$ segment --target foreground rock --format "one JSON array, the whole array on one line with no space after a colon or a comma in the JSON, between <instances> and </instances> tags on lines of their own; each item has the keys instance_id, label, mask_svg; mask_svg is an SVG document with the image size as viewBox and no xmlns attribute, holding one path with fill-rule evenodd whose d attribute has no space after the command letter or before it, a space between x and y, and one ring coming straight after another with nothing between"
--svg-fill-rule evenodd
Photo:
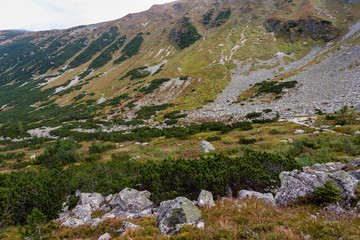
<instances>
[{"instance_id":1,"label":"foreground rock","mask_svg":"<svg viewBox=\"0 0 360 240\"><path fill-rule=\"evenodd\" d=\"M132 223L130 222L124 221L121 228L116 231L117 233L121 233L121 234L125 232L127 231L125 230L131 229L142 228L140 229L144 228L140 226Z\"/></svg>"},{"instance_id":2,"label":"foreground rock","mask_svg":"<svg viewBox=\"0 0 360 240\"><path fill-rule=\"evenodd\" d=\"M196 225L199 220L201 216L200 210L188 199L184 197L175 198L177 199L161 202L156 219L157 226L162 234L174 234L179 232L184 225Z\"/></svg>"},{"instance_id":3,"label":"foreground rock","mask_svg":"<svg viewBox=\"0 0 360 240\"><path fill-rule=\"evenodd\" d=\"M108 233L106 233L104 234L97 239L99 240L111 240L112 238L110 234Z\"/></svg>"},{"instance_id":4,"label":"foreground rock","mask_svg":"<svg viewBox=\"0 0 360 240\"><path fill-rule=\"evenodd\" d=\"M288 204L299 200L299 197L306 196L315 193L316 188L324 185L327 180L334 180L338 188L341 190L342 194L339 202L344 209L351 209L351 204L357 197L355 191L359 182L356 178L358 175L358 170L353 170L360 166L360 161L358 158L354 163L346 164L335 163L319 164L309 167L305 167L303 172L296 170L289 172L283 172L280 174L281 186L275 197L276 203L281 206L287 206Z\"/></svg>"},{"instance_id":5,"label":"foreground rock","mask_svg":"<svg viewBox=\"0 0 360 240\"><path fill-rule=\"evenodd\" d=\"M239 199L242 199L247 197L251 198L255 198L263 201L269 204L275 205L275 201L273 195L270 193L263 194L258 192L245 190L241 190L240 192L239 190Z\"/></svg>"},{"instance_id":6,"label":"foreground rock","mask_svg":"<svg viewBox=\"0 0 360 240\"><path fill-rule=\"evenodd\" d=\"M212 193L208 191L202 190L200 194L199 195L197 202L198 202L198 206L202 206L211 207L215 206L215 204L214 202Z\"/></svg>"},{"instance_id":7,"label":"foreground rock","mask_svg":"<svg viewBox=\"0 0 360 240\"><path fill-rule=\"evenodd\" d=\"M155 210L153 207L153 203L149 198L151 193L147 191L140 191L133 189L126 188L118 194L110 195L105 198L100 193L79 193L80 199L76 207L70 211L65 211L60 214L60 218L56 220L63 223L60 225L71 228L89 224L95 226L100 222L108 218L133 219L143 217L155 216Z\"/></svg>"},{"instance_id":8,"label":"foreground rock","mask_svg":"<svg viewBox=\"0 0 360 240\"><path fill-rule=\"evenodd\" d=\"M206 153L208 153L212 151L213 151L217 150L215 148L210 142L206 141L202 141L200 144L200 149Z\"/></svg>"}]
</instances>

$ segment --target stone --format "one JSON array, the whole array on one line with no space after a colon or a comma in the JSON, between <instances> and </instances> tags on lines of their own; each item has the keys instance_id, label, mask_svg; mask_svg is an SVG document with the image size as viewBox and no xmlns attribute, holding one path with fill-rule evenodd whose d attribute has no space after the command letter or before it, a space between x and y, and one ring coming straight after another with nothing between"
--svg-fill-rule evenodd
<instances>
[{"instance_id":1,"label":"stone","mask_svg":"<svg viewBox=\"0 0 360 240\"><path fill-rule=\"evenodd\" d=\"M93 210L90 205L91 204L86 204L84 205L77 205L72 211L74 217L85 220L87 219L91 219L91 217Z\"/></svg>"},{"instance_id":2,"label":"stone","mask_svg":"<svg viewBox=\"0 0 360 240\"><path fill-rule=\"evenodd\" d=\"M215 206L214 199L213 201L213 196L211 192L204 190L202 190L199 195L198 197L197 204L200 206L212 207Z\"/></svg>"},{"instance_id":3,"label":"stone","mask_svg":"<svg viewBox=\"0 0 360 240\"><path fill-rule=\"evenodd\" d=\"M331 127L327 125L323 125L319 128L323 129L327 129Z\"/></svg>"},{"instance_id":4,"label":"stone","mask_svg":"<svg viewBox=\"0 0 360 240\"><path fill-rule=\"evenodd\" d=\"M263 201L269 204L275 205L275 201L273 195L271 193L267 193L265 194L254 191L245 190L241 190L240 192L239 190L239 199L242 199L247 197L251 198L255 198Z\"/></svg>"},{"instance_id":5,"label":"stone","mask_svg":"<svg viewBox=\"0 0 360 240\"><path fill-rule=\"evenodd\" d=\"M86 223L85 221L80 219L74 218L70 217L72 218L65 219L67 220L61 224L60 227L67 227L72 228L77 227L83 225L87 224Z\"/></svg>"},{"instance_id":6,"label":"stone","mask_svg":"<svg viewBox=\"0 0 360 240\"><path fill-rule=\"evenodd\" d=\"M321 132L317 131L314 131L313 134L319 134Z\"/></svg>"},{"instance_id":7,"label":"stone","mask_svg":"<svg viewBox=\"0 0 360 240\"><path fill-rule=\"evenodd\" d=\"M108 233L106 233L104 234L97 239L99 240L111 240L112 238L110 234Z\"/></svg>"},{"instance_id":8,"label":"stone","mask_svg":"<svg viewBox=\"0 0 360 240\"><path fill-rule=\"evenodd\" d=\"M103 196L99 193L81 193L80 195L80 199L79 204L82 205L90 204L91 208L95 210L97 210L101 207L100 206L104 201L104 200Z\"/></svg>"},{"instance_id":9,"label":"stone","mask_svg":"<svg viewBox=\"0 0 360 240\"><path fill-rule=\"evenodd\" d=\"M358 130L354 132L355 135L359 135L360 133L360 131Z\"/></svg>"},{"instance_id":10,"label":"stone","mask_svg":"<svg viewBox=\"0 0 360 240\"><path fill-rule=\"evenodd\" d=\"M156 219L157 226L162 234L174 234L179 232L184 225L189 224L194 224L201 218L201 213L199 209L188 199L184 197L179 197L175 199L161 202Z\"/></svg>"},{"instance_id":11,"label":"stone","mask_svg":"<svg viewBox=\"0 0 360 240\"><path fill-rule=\"evenodd\" d=\"M115 231L118 233L123 233L128 229L134 229L139 228L143 229L144 228L138 225L136 225L130 222L124 221L121 228Z\"/></svg>"},{"instance_id":12,"label":"stone","mask_svg":"<svg viewBox=\"0 0 360 240\"><path fill-rule=\"evenodd\" d=\"M298 130L294 131L294 134L303 134L306 132L303 130Z\"/></svg>"},{"instance_id":13,"label":"stone","mask_svg":"<svg viewBox=\"0 0 360 240\"><path fill-rule=\"evenodd\" d=\"M197 223L196 227L200 229L204 229L205 228L205 224L204 221L201 221Z\"/></svg>"},{"instance_id":14,"label":"stone","mask_svg":"<svg viewBox=\"0 0 360 240\"><path fill-rule=\"evenodd\" d=\"M308 169L307 172L300 172L299 170L295 170L290 172L283 172L280 174L281 186L276 194L275 199L276 204L283 206L287 206L288 204L299 200L299 197L306 196L315 192L316 187L322 186L328 180L334 180L336 183L338 188L342 191L342 195L339 202L344 208L348 209L351 207L351 203L356 197L355 192L358 182L359 181L348 173L342 170L333 172L328 171L334 168L331 166L327 168L325 165L317 164L311 167L315 170Z\"/></svg>"},{"instance_id":15,"label":"stone","mask_svg":"<svg viewBox=\"0 0 360 240\"><path fill-rule=\"evenodd\" d=\"M337 205L331 204L331 205L324 207L324 210L328 212L328 213L335 214L339 215L346 214L346 211L339 206Z\"/></svg>"},{"instance_id":16,"label":"stone","mask_svg":"<svg viewBox=\"0 0 360 240\"><path fill-rule=\"evenodd\" d=\"M202 141L200 144L200 148L203 152L208 153L212 151L215 151L216 150L212 144L210 142L206 141Z\"/></svg>"},{"instance_id":17,"label":"stone","mask_svg":"<svg viewBox=\"0 0 360 240\"><path fill-rule=\"evenodd\" d=\"M139 213L145 210L153 207L153 202L149 199L151 194L149 191L139 191L134 189L124 188L118 195L118 201L120 208L124 211L132 213Z\"/></svg>"}]
</instances>

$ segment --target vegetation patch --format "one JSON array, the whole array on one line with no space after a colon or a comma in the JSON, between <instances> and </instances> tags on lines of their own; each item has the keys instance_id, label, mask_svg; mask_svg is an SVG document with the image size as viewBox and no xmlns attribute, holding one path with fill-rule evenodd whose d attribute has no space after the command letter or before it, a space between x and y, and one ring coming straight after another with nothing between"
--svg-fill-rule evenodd
<instances>
[{"instance_id":1,"label":"vegetation patch","mask_svg":"<svg viewBox=\"0 0 360 240\"><path fill-rule=\"evenodd\" d=\"M148 68L146 67L141 67L133 69L128 72L122 77L119 79L122 80L126 78L126 77L130 77L130 80L132 80L144 78L150 75L151 73L150 71L144 70Z\"/></svg>"},{"instance_id":2,"label":"vegetation patch","mask_svg":"<svg viewBox=\"0 0 360 240\"><path fill-rule=\"evenodd\" d=\"M153 92L160 87L160 85L171 80L170 78L162 78L160 79L156 79L151 81L147 87L144 87L140 89L140 92L144 92L146 94L152 93Z\"/></svg>"},{"instance_id":3,"label":"vegetation patch","mask_svg":"<svg viewBox=\"0 0 360 240\"><path fill-rule=\"evenodd\" d=\"M297 84L298 82L294 80L294 81L283 82L269 81L264 81L260 83L256 83L255 85L258 89L258 92L261 93L269 93L280 94L283 90L284 88L291 89L289 88L294 88Z\"/></svg>"},{"instance_id":4,"label":"vegetation patch","mask_svg":"<svg viewBox=\"0 0 360 240\"><path fill-rule=\"evenodd\" d=\"M118 28L114 26L113 26L101 36L95 40L81 53L69 64L70 67L75 68L87 62L97 53L101 51L107 47L107 46L113 42L120 33Z\"/></svg>"},{"instance_id":5,"label":"vegetation patch","mask_svg":"<svg viewBox=\"0 0 360 240\"><path fill-rule=\"evenodd\" d=\"M157 111L161 111L166 109L172 105L168 104L164 104L162 105L148 106L144 106L139 110L136 112L137 116L136 118L139 119L150 119L151 117L151 116L155 115Z\"/></svg>"},{"instance_id":6,"label":"vegetation patch","mask_svg":"<svg viewBox=\"0 0 360 240\"><path fill-rule=\"evenodd\" d=\"M170 39L174 40L180 48L181 49L188 47L194 43L202 37L198 32L196 28L193 24L189 22L189 18L185 17L181 20L180 24L181 24L179 29L176 28L172 29L169 35Z\"/></svg>"},{"instance_id":7,"label":"vegetation patch","mask_svg":"<svg viewBox=\"0 0 360 240\"><path fill-rule=\"evenodd\" d=\"M126 60L139 53L140 49L141 46L144 40L143 35L143 33L140 33L135 37L126 45L125 46L121 52L122 54L119 58L114 61L114 64L118 64Z\"/></svg>"}]
</instances>

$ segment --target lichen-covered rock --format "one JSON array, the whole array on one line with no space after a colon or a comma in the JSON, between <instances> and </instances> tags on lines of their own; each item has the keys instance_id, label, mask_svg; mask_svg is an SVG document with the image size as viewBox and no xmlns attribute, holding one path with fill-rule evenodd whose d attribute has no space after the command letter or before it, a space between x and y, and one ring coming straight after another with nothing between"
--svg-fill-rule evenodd
<instances>
[{"instance_id":1,"label":"lichen-covered rock","mask_svg":"<svg viewBox=\"0 0 360 240\"><path fill-rule=\"evenodd\" d=\"M142 212L142 211L153 207L153 202L149 199L151 194L149 191L140 191L133 189L125 188L119 193L118 197L118 201L120 208L124 211L132 213L137 213Z\"/></svg>"},{"instance_id":2,"label":"lichen-covered rock","mask_svg":"<svg viewBox=\"0 0 360 240\"><path fill-rule=\"evenodd\" d=\"M332 204L330 205L325 207L324 210L331 214L335 214L340 215L346 214L346 211L339 206L337 205Z\"/></svg>"},{"instance_id":3,"label":"lichen-covered rock","mask_svg":"<svg viewBox=\"0 0 360 240\"><path fill-rule=\"evenodd\" d=\"M90 204L91 208L95 210L99 209L101 204L105 201L104 200L103 196L99 193L82 193L81 192L80 197L79 205L83 205Z\"/></svg>"},{"instance_id":4,"label":"lichen-covered rock","mask_svg":"<svg viewBox=\"0 0 360 240\"><path fill-rule=\"evenodd\" d=\"M90 205L91 204L87 204L83 205L77 205L72 211L74 217L77 218L85 220L86 219L90 219L92 214L93 210Z\"/></svg>"},{"instance_id":5,"label":"lichen-covered rock","mask_svg":"<svg viewBox=\"0 0 360 240\"><path fill-rule=\"evenodd\" d=\"M239 199L242 199L247 197L251 198L255 198L263 201L269 204L271 204L275 205L275 201L273 195L271 193L267 193L265 194L254 191L245 190L241 190L240 192L239 190Z\"/></svg>"},{"instance_id":6,"label":"lichen-covered rock","mask_svg":"<svg viewBox=\"0 0 360 240\"><path fill-rule=\"evenodd\" d=\"M200 149L206 153L209 153L210 151L214 151L216 150L212 144L210 142L206 141L202 141L200 144Z\"/></svg>"},{"instance_id":7,"label":"lichen-covered rock","mask_svg":"<svg viewBox=\"0 0 360 240\"><path fill-rule=\"evenodd\" d=\"M199 195L198 197L197 204L200 206L212 207L215 206L214 199L213 201L213 196L211 192L204 190L202 190Z\"/></svg>"},{"instance_id":8,"label":"lichen-covered rock","mask_svg":"<svg viewBox=\"0 0 360 240\"><path fill-rule=\"evenodd\" d=\"M189 224L194 224L201 218L201 213L199 209L188 199L184 197L179 197L173 200L161 202L156 219L157 226L162 234L178 233L184 225Z\"/></svg>"},{"instance_id":9,"label":"lichen-covered rock","mask_svg":"<svg viewBox=\"0 0 360 240\"><path fill-rule=\"evenodd\" d=\"M356 199L355 191L358 184L358 180L343 170L339 170L345 165L332 164L322 165L318 164L306 169L306 172L300 172L298 169L291 172L283 172L280 174L281 186L275 197L276 203L281 206L287 206L288 204L299 200L299 197L309 195L314 193L316 188L322 186L328 180L333 180L336 182L337 186L342 192L341 198L339 202L344 208L349 209L353 200Z\"/></svg>"}]
</instances>

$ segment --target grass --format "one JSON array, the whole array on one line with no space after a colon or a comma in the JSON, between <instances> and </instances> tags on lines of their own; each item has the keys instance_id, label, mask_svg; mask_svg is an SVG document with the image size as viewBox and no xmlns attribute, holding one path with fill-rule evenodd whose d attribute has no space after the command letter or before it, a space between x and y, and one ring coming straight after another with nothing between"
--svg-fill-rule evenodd
<instances>
[{"instance_id":1,"label":"grass","mask_svg":"<svg viewBox=\"0 0 360 240\"><path fill-rule=\"evenodd\" d=\"M137 219L133 220L127 220L144 228L142 229L131 229L126 231L123 236L113 232L121 227L123 220L117 219L108 219L100 223L97 227L83 226L71 229L65 228L57 228L53 233L53 239L98 239L103 233L110 233L114 240L125 239L141 240L150 239L180 239L184 240L191 239L266 239L292 240L305 239L324 239L333 240L341 238L344 239L357 239L360 234L360 218L355 215L333 215L326 212L320 207L312 205L296 205L284 208L274 207L263 202L253 199L245 199L235 204L235 199L227 200L222 203L218 200L216 206L212 208L201 208L202 218L206 224L204 230L185 225L180 234L169 236L160 235L156 225L155 217ZM6 235L7 239L19 239L16 233L16 228L10 228Z\"/></svg>"}]
</instances>

